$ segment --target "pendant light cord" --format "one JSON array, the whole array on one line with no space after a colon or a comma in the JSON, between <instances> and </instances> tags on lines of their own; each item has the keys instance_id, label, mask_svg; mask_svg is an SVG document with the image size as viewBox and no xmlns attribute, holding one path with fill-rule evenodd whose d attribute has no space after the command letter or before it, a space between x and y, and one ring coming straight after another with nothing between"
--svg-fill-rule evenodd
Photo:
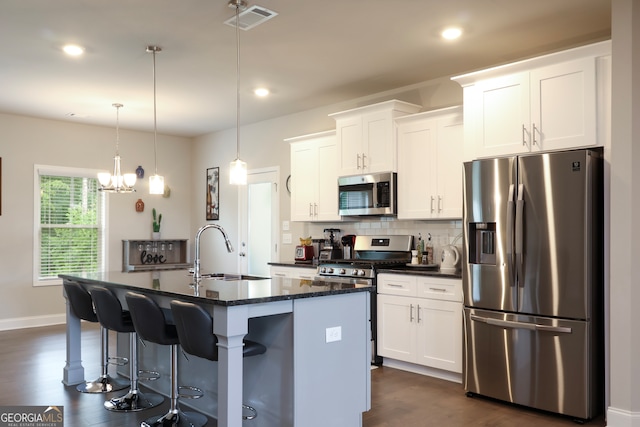
<instances>
[{"instance_id":1,"label":"pendant light cord","mask_svg":"<svg viewBox=\"0 0 640 427\"><path fill-rule=\"evenodd\" d=\"M153 114L154 120L154 155L155 175L157 175L157 115L156 110L157 112L156 91L156 55L157 47L153 47L152 51L153 53L153 90L154 98L153 102L154 116Z\"/></svg>"},{"instance_id":2,"label":"pendant light cord","mask_svg":"<svg viewBox=\"0 0 640 427\"><path fill-rule=\"evenodd\" d=\"M236 36L237 58L236 66L237 66L236 74L237 78L237 82L236 86L237 92L237 100L236 123L237 140L236 142L237 154L236 158L239 159L240 143L240 50L239 27L239 15L241 2L238 0L236 3Z\"/></svg>"}]
</instances>

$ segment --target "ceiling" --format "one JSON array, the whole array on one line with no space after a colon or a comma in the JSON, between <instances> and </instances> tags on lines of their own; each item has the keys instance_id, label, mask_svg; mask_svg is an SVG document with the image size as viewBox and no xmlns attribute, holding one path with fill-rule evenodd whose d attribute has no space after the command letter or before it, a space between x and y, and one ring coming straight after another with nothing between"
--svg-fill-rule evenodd
<instances>
[{"instance_id":1,"label":"ceiling","mask_svg":"<svg viewBox=\"0 0 640 427\"><path fill-rule=\"evenodd\" d=\"M323 0L252 0L248 6L258 5L278 13L276 17L248 31L240 31L241 64L240 83L240 123L245 124L367 96L445 76L454 75L611 37L611 0ZM236 126L236 29L222 23L235 15L225 0L3 0L0 9L0 112L114 127L115 121L114 103L121 103L120 127L148 131L153 130L153 55L145 52L148 45L157 45L164 50L156 55L157 103L157 128L159 133L191 137ZM443 42L438 33L446 26L459 25L465 30L462 38L454 42ZM60 49L66 43L82 44L86 50L82 57L67 57ZM255 98L253 88L264 85L273 92L266 98Z\"/></svg>"}]
</instances>

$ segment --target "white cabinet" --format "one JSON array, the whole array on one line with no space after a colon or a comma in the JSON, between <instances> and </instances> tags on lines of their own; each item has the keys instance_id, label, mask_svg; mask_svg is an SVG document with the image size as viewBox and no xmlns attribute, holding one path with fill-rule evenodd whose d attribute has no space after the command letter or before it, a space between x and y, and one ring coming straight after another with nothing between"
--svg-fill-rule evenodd
<instances>
[{"instance_id":1,"label":"white cabinet","mask_svg":"<svg viewBox=\"0 0 640 427\"><path fill-rule=\"evenodd\" d=\"M378 314L378 353L384 357L456 373L462 373L462 319L463 315L462 304L462 285L460 279L448 279L429 276L399 275L382 273L378 275L378 294L377 298Z\"/></svg>"},{"instance_id":2,"label":"white cabinet","mask_svg":"<svg viewBox=\"0 0 640 427\"><path fill-rule=\"evenodd\" d=\"M467 157L488 157L603 145L599 128L608 126L606 115L598 113L610 97L610 74L599 65L602 59L610 55L610 42L599 43L453 78L464 87L465 118L467 147L473 154Z\"/></svg>"},{"instance_id":3,"label":"white cabinet","mask_svg":"<svg viewBox=\"0 0 640 427\"><path fill-rule=\"evenodd\" d=\"M271 277L275 277L297 279L301 279L312 280L316 273L316 268L280 266L275 266L271 265L270 268L270 273Z\"/></svg>"},{"instance_id":4,"label":"white cabinet","mask_svg":"<svg viewBox=\"0 0 640 427\"><path fill-rule=\"evenodd\" d=\"M284 140L290 143L291 159L291 221L332 221L341 220L338 214L337 159L337 149L335 131L329 131Z\"/></svg>"},{"instance_id":5,"label":"white cabinet","mask_svg":"<svg viewBox=\"0 0 640 427\"><path fill-rule=\"evenodd\" d=\"M462 218L462 181L463 119L462 106L457 106L403 117L395 120L398 125L398 219L427 219Z\"/></svg>"},{"instance_id":6,"label":"white cabinet","mask_svg":"<svg viewBox=\"0 0 640 427\"><path fill-rule=\"evenodd\" d=\"M338 176L347 176L368 173L397 171L397 154L396 150L397 138L395 118L418 112L421 108L420 106L396 100L385 102L341 112L330 114L336 121L336 129L338 153Z\"/></svg>"}]
</instances>

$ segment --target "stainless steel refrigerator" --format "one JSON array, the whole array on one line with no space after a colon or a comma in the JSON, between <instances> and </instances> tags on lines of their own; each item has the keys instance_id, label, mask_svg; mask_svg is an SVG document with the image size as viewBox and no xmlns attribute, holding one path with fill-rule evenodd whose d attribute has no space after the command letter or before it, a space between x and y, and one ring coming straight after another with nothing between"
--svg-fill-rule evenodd
<instances>
[{"instance_id":1,"label":"stainless steel refrigerator","mask_svg":"<svg viewBox=\"0 0 640 427\"><path fill-rule=\"evenodd\" d=\"M601 150L576 150L570 151L471 161L464 164L464 251L463 270L465 346L464 385L469 395L477 394L582 419L589 419L599 414L603 408L603 183Z\"/></svg>"}]
</instances>

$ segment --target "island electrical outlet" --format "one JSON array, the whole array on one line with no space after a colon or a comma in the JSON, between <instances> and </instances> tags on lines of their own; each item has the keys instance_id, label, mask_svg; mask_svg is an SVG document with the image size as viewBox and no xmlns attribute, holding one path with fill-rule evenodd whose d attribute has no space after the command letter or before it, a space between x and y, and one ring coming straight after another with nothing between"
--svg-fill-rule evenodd
<instances>
[{"instance_id":1,"label":"island electrical outlet","mask_svg":"<svg viewBox=\"0 0 640 427\"><path fill-rule=\"evenodd\" d=\"M342 339L341 334L341 326L336 326L338 327L334 327L326 328L326 343L334 342L339 341Z\"/></svg>"}]
</instances>

